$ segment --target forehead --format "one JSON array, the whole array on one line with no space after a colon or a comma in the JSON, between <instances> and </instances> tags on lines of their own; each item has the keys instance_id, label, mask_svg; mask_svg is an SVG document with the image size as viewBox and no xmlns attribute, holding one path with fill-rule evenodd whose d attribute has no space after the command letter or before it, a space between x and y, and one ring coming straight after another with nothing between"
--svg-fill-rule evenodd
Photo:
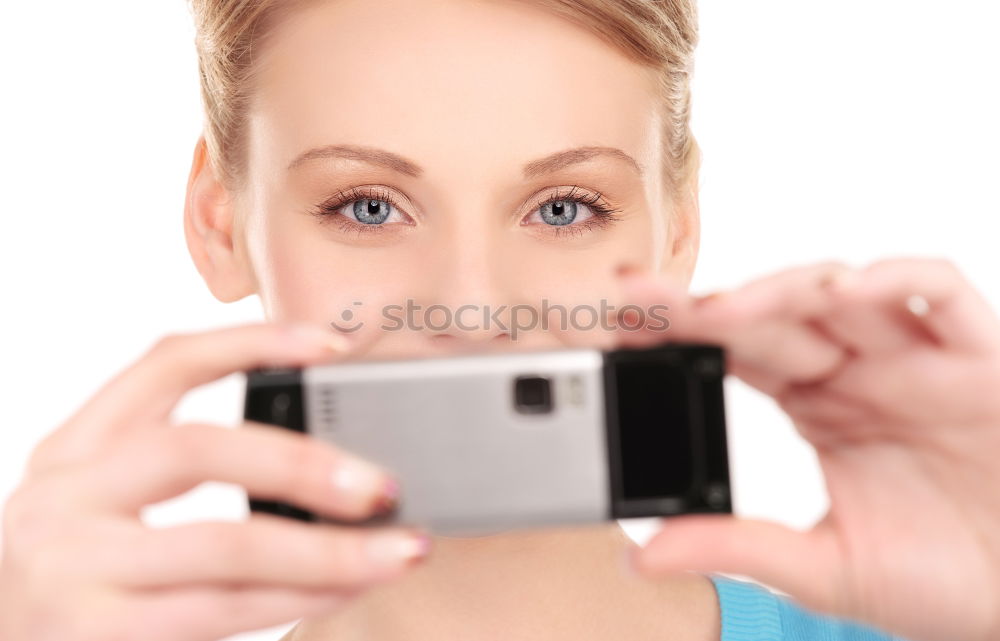
<instances>
[{"instance_id":1,"label":"forehead","mask_svg":"<svg viewBox=\"0 0 1000 641\"><path fill-rule=\"evenodd\" d=\"M511 0L331 0L312 4L277 25L262 59L250 119L251 134L266 132L268 153L286 162L304 149L318 145L346 143L382 147L419 159L433 157L439 165L427 162L431 174L453 158L456 168L496 163L498 167L578 145L604 145L622 148L647 167L659 167L659 122L653 70L629 60L622 52L582 27L527 2Z\"/></svg>"}]
</instances>

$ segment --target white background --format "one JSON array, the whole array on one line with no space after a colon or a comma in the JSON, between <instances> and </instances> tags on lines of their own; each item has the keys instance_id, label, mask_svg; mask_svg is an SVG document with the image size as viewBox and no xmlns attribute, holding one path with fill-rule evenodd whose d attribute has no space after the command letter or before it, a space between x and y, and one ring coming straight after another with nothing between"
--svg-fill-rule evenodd
<instances>
[{"instance_id":1,"label":"white background","mask_svg":"<svg viewBox=\"0 0 1000 641\"><path fill-rule=\"evenodd\" d=\"M1000 40L994 36L1000 13L995 3L971 0L947 2L715 2L701 3L701 42L697 59L694 126L705 155L702 176L702 250L691 288L698 293L729 286L795 264L837 258L859 265L889 255L933 255L951 257L999 309L1000 285L996 267L1000 174ZM3 435L0 441L0 500L16 486L30 448L159 335L263 319L256 297L225 306L210 296L186 252L181 222L185 180L201 120L192 24L183 0L79 2L8 2L0 26L0 109L3 299ZM805 527L822 515L827 503L813 453L771 401L734 379L726 383L737 513ZM245 515L242 490L209 482L189 494L147 510L150 524ZM241 379L235 375L188 395L176 415L234 425L239 419ZM638 540L649 536L651 521L631 522L626 527ZM239 638L277 639L291 624Z\"/></svg>"}]
</instances>

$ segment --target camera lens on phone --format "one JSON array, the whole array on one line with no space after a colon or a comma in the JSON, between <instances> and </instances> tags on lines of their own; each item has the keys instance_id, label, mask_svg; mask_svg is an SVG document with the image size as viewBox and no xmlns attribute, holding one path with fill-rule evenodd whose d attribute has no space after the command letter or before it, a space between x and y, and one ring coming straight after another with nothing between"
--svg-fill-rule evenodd
<instances>
[{"instance_id":1,"label":"camera lens on phone","mask_svg":"<svg viewBox=\"0 0 1000 641\"><path fill-rule=\"evenodd\" d=\"M515 379L514 392L515 407L519 412L529 414L546 413L552 411L552 403L551 384L548 378L537 376L520 376Z\"/></svg>"}]
</instances>

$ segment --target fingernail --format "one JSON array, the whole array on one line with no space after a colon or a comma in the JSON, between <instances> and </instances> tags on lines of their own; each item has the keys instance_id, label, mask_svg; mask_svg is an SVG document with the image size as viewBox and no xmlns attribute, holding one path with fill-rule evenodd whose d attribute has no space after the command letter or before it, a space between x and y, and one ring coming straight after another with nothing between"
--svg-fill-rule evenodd
<instances>
[{"instance_id":1,"label":"fingernail","mask_svg":"<svg viewBox=\"0 0 1000 641\"><path fill-rule=\"evenodd\" d=\"M644 319L641 313L635 309L625 309L620 314L621 323L627 327L639 327L642 323Z\"/></svg>"},{"instance_id":2,"label":"fingernail","mask_svg":"<svg viewBox=\"0 0 1000 641\"><path fill-rule=\"evenodd\" d=\"M696 305L700 305L705 304L709 302L718 300L725 296L727 292L721 291L717 291L704 296L698 297L694 300Z\"/></svg>"},{"instance_id":3,"label":"fingernail","mask_svg":"<svg viewBox=\"0 0 1000 641\"><path fill-rule=\"evenodd\" d=\"M371 496L381 492L385 482L386 473L378 467L366 461L354 457L344 456L336 465L332 472L331 481L336 490L343 492L360 496Z\"/></svg>"},{"instance_id":4,"label":"fingernail","mask_svg":"<svg viewBox=\"0 0 1000 641\"><path fill-rule=\"evenodd\" d=\"M392 567L426 557L430 551L431 539L426 533L421 533L390 531L384 531L372 535L366 542L366 552L370 560L377 565L385 567Z\"/></svg>"},{"instance_id":5,"label":"fingernail","mask_svg":"<svg viewBox=\"0 0 1000 641\"><path fill-rule=\"evenodd\" d=\"M846 269L827 276L823 279L822 284L829 289L842 292L850 288L859 281L859 276L857 270L851 269Z\"/></svg>"},{"instance_id":6,"label":"fingernail","mask_svg":"<svg viewBox=\"0 0 1000 641\"><path fill-rule=\"evenodd\" d=\"M338 352L344 352L349 351L351 344L349 340L341 334L336 333L322 327L305 323L295 323L289 326L289 331L294 335L307 341L325 344L331 351Z\"/></svg>"},{"instance_id":7,"label":"fingernail","mask_svg":"<svg viewBox=\"0 0 1000 641\"><path fill-rule=\"evenodd\" d=\"M375 514L383 515L388 514L395 510L398 505L399 489L399 482L394 478L390 476L385 478L381 490L375 500L372 510Z\"/></svg>"}]
</instances>

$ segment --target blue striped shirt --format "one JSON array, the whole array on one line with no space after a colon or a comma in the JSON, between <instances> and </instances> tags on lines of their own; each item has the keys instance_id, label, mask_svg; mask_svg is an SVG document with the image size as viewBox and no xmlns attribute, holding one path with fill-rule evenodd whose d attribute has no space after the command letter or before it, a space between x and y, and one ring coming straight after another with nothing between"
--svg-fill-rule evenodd
<instances>
[{"instance_id":1,"label":"blue striped shirt","mask_svg":"<svg viewBox=\"0 0 1000 641\"><path fill-rule=\"evenodd\" d=\"M901 637L894 636L851 620L811 612L760 585L715 575L708 575L714 585L719 599L721 614L721 641L907 641Z\"/></svg>"}]
</instances>

